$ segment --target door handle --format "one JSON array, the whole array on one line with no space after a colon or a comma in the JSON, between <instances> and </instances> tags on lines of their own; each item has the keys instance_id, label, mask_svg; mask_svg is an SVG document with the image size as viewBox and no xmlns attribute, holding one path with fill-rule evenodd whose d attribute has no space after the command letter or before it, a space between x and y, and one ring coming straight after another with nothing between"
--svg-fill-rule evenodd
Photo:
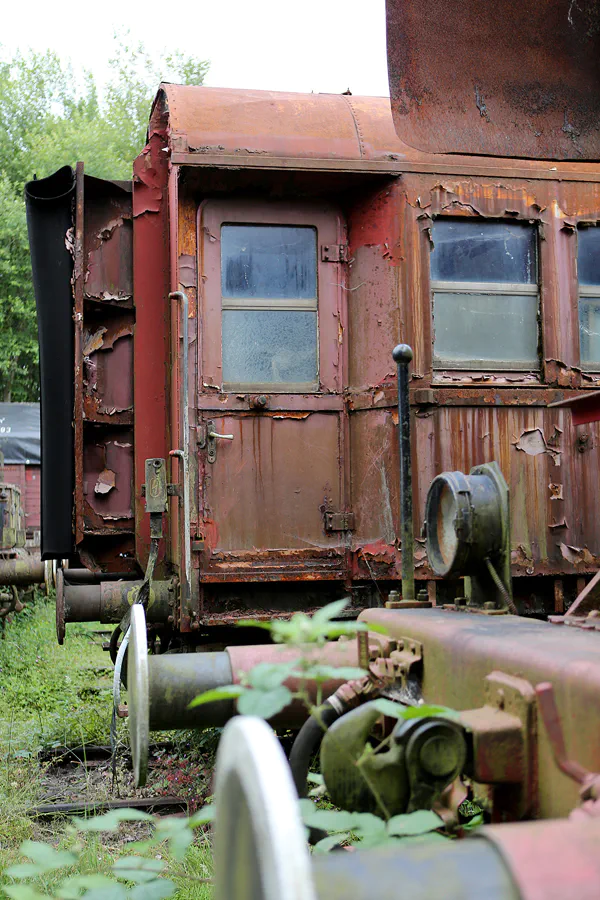
<instances>
[{"instance_id":1,"label":"door handle","mask_svg":"<svg viewBox=\"0 0 600 900\"><path fill-rule=\"evenodd\" d=\"M206 427L206 438L207 462L213 464L216 460L217 444L217 440L234 440L234 434L221 434L216 432L214 422L212 421L208 421Z\"/></svg>"},{"instance_id":2,"label":"door handle","mask_svg":"<svg viewBox=\"0 0 600 900\"><path fill-rule=\"evenodd\" d=\"M231 434L220 434L213 431L208 431L208 438L217 439L233 440L235 435Z\"/></svg>"}]
</instances>

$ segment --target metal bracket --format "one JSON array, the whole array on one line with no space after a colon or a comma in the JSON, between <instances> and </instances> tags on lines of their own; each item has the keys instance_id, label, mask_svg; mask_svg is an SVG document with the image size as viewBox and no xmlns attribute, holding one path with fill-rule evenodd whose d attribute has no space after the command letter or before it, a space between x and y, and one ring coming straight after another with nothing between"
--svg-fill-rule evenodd
<instances>
[{"instance_id":1,"label":"metal bracket","mask_svg":"<svg viewBox=\"0 0 600 900\"><path fill-rule=\"evenodd\" d=\"M397 648L390 653L390 659L396 671L400 677L404 678L408 677L412 669L423 663L423 644L411 638L401 638L397 640Z\"/></svg>"},{"instance_id":2,"label":"metal bracket","mask_svg":"<svg viewBox=\"0 0 600 900\"><path fill-rule=\"evenodd\" d=\"M164 459L152 458L145 460L145 483L142 487L142 494L145 498L145 511L150 514L159 513L163 513L167 511L167 503L168 491L166 471L166 464Z\"/></svg>"},{"instance_id":3,"label":"metal bracket","mask_svg":"<svg viewBox=\"0 0 600 900\"><path fill-rule=\"evenodd\" d=\"M167 495L181 497L181 490L178 484L168 483L167 486ZM145 483L141 485L141 494L144 499L146 496L146 485Z\"/></svg>"},{"instance_id":4,"label":"metal bracket","mask_svg":"<svg viewBox=\"0 0 600 900\"><path fill-rule=\"evenodd\" d=\"M326 262L348 262L348 244L343 243L341 244L337 244L321 245L321 261Z\"/></svg>"},{"instance_id":5,"label":"metal bracket","mask_svg":"<svg viewBox=\"0 0 600 900\"><path fill-rule=\"evenodd\" d=\"M339 512L326 511L324 514L326 532L339 532L350 531L354 529L354 513L350 512L343 513Z\"/></svg>"}]
</instances>

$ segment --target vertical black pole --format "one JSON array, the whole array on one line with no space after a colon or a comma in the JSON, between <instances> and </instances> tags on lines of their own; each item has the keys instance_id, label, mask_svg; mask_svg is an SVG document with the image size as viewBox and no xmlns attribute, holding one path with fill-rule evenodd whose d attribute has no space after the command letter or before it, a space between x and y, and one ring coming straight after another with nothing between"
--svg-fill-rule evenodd
<instances>
[{"instance_id":1,"label":"vertical black pole","mask_svg":"<svg viewBox=\"0 0 600 900\"><path fill-rule=\"evenodd\" d=\"M399 453L400 461L400 506L402 557L402 601L415 601L413 516L411 457L409 391L409 365L414 356L411 347L405 344L399 344L394 349L392 354L397 366L398 398Z\"/></svg>"}]
</instances>

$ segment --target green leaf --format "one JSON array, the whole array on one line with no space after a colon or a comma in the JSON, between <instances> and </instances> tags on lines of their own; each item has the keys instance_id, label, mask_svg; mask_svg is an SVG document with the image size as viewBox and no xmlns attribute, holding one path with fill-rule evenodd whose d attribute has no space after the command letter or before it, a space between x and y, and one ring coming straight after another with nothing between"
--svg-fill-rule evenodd
<instances>
[{"instance_id":1,"label":"green leaf","mask_svg":"<svg viewBox=\"0 0 600 900\"><path fill-rule=\"evenodd\" d=\"M419 835L445 827L442 819L432 811L428 810L418 810L413 813L398 815L390 819L387 824L387 831L389 835L398 836Z\"/></svg>"},{"instance_id":2,"label":"green leaf","mask_svg":"<svg viewBox=\"0 0 600 900\"><path fill-rule=\"evenodd\" d=\"M210 702L231 699L235 699L244 694L246 688L241 685L230 685L228 686L221 686L210 690L196 696L188 705L188 710Z\"/></svg>"},{"instance_id":3,"label":"green leaf","mask_svg":"<svg viewBox=\"0 0 600 900\"><path fill-rule=\"evenodd\" d=\"M398 719L407 720L429 717L440 717L450 719L455 721L460 719L460 715L456 711L443 706L422 704L418 706L407 706L403 704L381 698L372 702L374 707L385 716Z\"/></svg>"},{"instance_id":4,"label":"green leaf","mask_svg":"<svg viewBox=\"0 0 600 900\"><path fill-rule=\"evenodd\" d=\"M324 780L323 775L319 773L309 772L306 777L309 782L319 785L324 785Z\"/></svg>"},{"instance_id":5,"label":"green leaf","mask_svg":"<svg viewBox=\"0 0 600 900\"><path fill-rule=\"evenodd\" d=\"M351 681L359 679L365 676L367 672L361 668L345 666L338 667L327 665L316 664L294 673L296 676L311 680L322 682L330 680L338 680Z\"/></svg>"},{"instance_id":6,"label":"green leaf","mask_svg":"<svg viewBox=\"0 0 600 900\"><path fill-rule=\"evenodd\" d=\"M7 868L4 872L4 874L17 879L37 877L44 874L50 870L46 867L33 863L17 863Z\"/></svg>"},{"instance_id":7,"label":"green leaf","mask_svg":"<svg viewBox=\"0 0 600 900\"><path fill-rule=\"evenodd\" d=\"M138 884L144 884L155 880L160 873L164 870L166 864L163 860L153 859L135 856L128 856L117 859L113 864L113 872L118 879L123 880L132 881Z\"/></svg>"},{"instance_id":8,"label":"green leaf","mask_svg":"<svg viewBox=\"0 0 600 900\"><path fill-rule=\"evenodd\" d=\"M189 826L188 820L184 818L168 817L157 822L155 833L159 840L167 840L170 854L179 860L183 859L187 850L193 841L194 836L192 830Z\"/></svg>"},{"instance_id":9,"label":"green leaf","mask_svg":"<svg viewBox=\"0 0 600 900\"><path fill-rule=\"evenodd\" d=\"M332 602L324 606L320 609L316 611L312 617L313 626L325 625L333 619L337 618L349 604L352 598L347 597Z\"/></svg>"},{"instance_id":10,"label":"green leaf","mask_svg":"<svg viewBox=\"0 0 600 900\"><path fill-rule=\"evenodd\" d=\"M126 888L122 885L113 882L106 885L92 888L84 894L82 900L128 900L129 894Z\"/></svg>"},{"instance_id":11,"label":"green leaf","mask_svg":"<svg viewBox=\"0 0 600 900\"><path fill-rule=\"evenodd\" d=\"M284 686L281 686L269 691L262 691L254 689L247 690L238 700L237 708L240 714L256 716L268 720L290 704L293 698L289 689Z\"/></svg>"},{"instance_id":12,"label":"green leaf","mask_svg":"<svg viewBox=\"0 0 600 900\"><path fill-rule=\"evenodd\" d=\"M188 820L189 827L193 829L204 825L214 820L216 812L216 807L213 805L206 805L194 813Z\"/></svg>"},{"instance_id":13,"label":"green leaf","mask_svg":"<svg viewBox=\"0 0 600 900\"><path fill-rule=\"evenodd\" d=\"M386 826L383 820L372 814L318 808L309 800L305 798L299 801L300 809L304 824L309 827L321 829L333 833L350 832L359 833L363 835L384 833Z\"/></svg>"},{"instance_id":14,"label":"green leaf","mask_svg":"<svg viewBox=\"0 0 600 900\"><path fill-rule=\"evenodd\" d=\"M268 621L248 619L248 620L243 619L236 622L236 627L248 627L259 628L270 631L272 626L272 622Z\"/></svg>"},{"instance_id":15,"label":"green leaf","mask_svg":"<svg viewBox=\"0 0 600 900\"><path fill-rule=\"evenodd\" d=\"M372 702L372 706L383 715L392 718L400 719L404 718L403 713L407 708L404 704L395 702L387 699L380 698Z\"/></svg>"},{"instance_id":16,"label":"green leaf","mask_svg":"<svg viewBox=\"0 0 600 900\"><path fill-rule=\"evenodd\" d=\"M149 822L153 821L153 816L139 810L127 808L125 809L113 809L104 814L87 819L74 817L73 822L77 830L87 832L113 832L117 830L120 823L134 821L145 821Z\"/></svg>"},{"instance_id":17,"label":"green leaf","mask_svg":"<svg viewBox=\"0 0 600 900\"><path fill-rule=\"evenodd\" d=\"M313 849L315 853L326 853L341 843L350 840L350 832L331 834L316 843Z\"/></svg>"},{"instance_id":18,"label":"green leaf","mask_svg":"<svg viewBox=\"0 0 600 900\"><path fill-rule=\"evenodd\" d=\"M14 900L48 900L48 895L41 893L29 885L14 885L8 886L2 885L2 889L6 895Z\"/></svg>"},{"instance_id":19,"label":"green leaf","mask_svg":"<svg viewBox=\"0 0 600 900\"><path fill-rule=\"evenodd\" d=\"M467 822L462 825L462 830L468 832L474 830L479 827L485 824L484 819L483 813L479 813L481 814L476 815Z\"/></svg>"},{"instance_id":20,"label":"green leaf","mask_svg":"<svg viewBox=\"0 0 600 900\"><path fill-rule=\"evenodd\" d=\"M20 847L20 852L46 871L73 865L77 862L78 857L67 851L61 851L44 842L36 842L29 840L25 840Z\"/></svg>"},{"instance_id":21,"label":"green leaf","mask_svg":"<svg viewBox=\"0 0 600 900\"><path fill-rule=\"evenodd\" d=\"M107 876L94 874L92 875L74 875L64 880L56 890L56 897L60 900L79 900L82 896L82 891L87 891L93 888L111 888L116 886L122 888Z\"/></svg>"},{"instance_id":22,"label":"green leaf","mask_svg":"<svg viewBox=\"0 0 600 900\"><path fill-rule=\"evenodd\" d=\"M295 659L293 662L279 663L260 663L253 667L248 676L248 683L254 688L264 691L272 691L284 683L290 676L300 661Z\"/></svg>"},{"instance_id":23,"label":"green leaf","mask_svg":"<svg viewBox=\"0 0 600 900\"><path fill-rule=\"evenodd\" d=\"M152 882L144 884L139 884L130 891L129 896L130 900L163 900L172 896L176 892L177 888L173 881L166 879L158 879Z\"/></svg>"}]
</instances>

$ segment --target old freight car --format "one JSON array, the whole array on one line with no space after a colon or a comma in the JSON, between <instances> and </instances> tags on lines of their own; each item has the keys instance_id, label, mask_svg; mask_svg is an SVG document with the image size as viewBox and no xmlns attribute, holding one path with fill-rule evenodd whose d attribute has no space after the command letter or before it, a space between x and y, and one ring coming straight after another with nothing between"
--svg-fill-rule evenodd
<instances>
[{"instance_id":1,"label":"old freight car","mask_svg":"<svg viewBox=\"0 0 600 900\"><path fill-rule=\"evenodd\" d=\"M512 488L512 572L519 609L536 613L562 609L577 581L600 564L600 527L592 498L598 495L599 426L573 427L564 410L546 408L580 387L594 387L600 379L600 166L571 160L560 162L418 152L397 138L388 99L161 85L150 120L148 144L135 163L132 184L98 181L80 167L28 185L30 211L43 207L45 222L58 242L54 250L38 245L32 225L34 272L46 264L41 253L64 255L61 302L39 293L45 453L54 455L45 484L46 556L78 558L95 575L96 585L85 586L89 615L113 586L102 584L105 572L136 579L145 570L150 548L146 459L167 460L166 536L161 541L154 577L165 603L157 615L185 634L244 617L312 607L351 590L357 607L381 604L400 576L394 369L389 350L400 339L413 345L415 534L419 535L429 481L442 470L463 470L495 458ZM436 596L423 540L416 542L415 571L430 599ZM83 588L71 589L66 618L82 615ZM74 292L63 233L73 226ZM73 355L51 353L51 341L73 347ZM49 207L63 218L48 225ZM74 444L69 392L74 400Z\"/></svg>"}]
</instances>

